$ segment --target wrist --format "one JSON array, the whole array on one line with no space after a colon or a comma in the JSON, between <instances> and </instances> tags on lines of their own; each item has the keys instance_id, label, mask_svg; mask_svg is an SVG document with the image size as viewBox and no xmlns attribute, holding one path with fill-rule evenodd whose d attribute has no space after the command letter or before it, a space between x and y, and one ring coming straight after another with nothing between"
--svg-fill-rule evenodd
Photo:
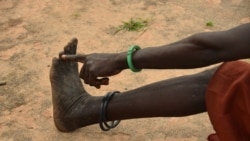
<instances>
[{"instance_id":1,"label":"wrist","mask_svg":"<svg viewBox=\"0 0 250 141\"><path fill-rule=\"evenodd\" d=\"M123 70L128 68L127 59L126 61L127 56L127 52L121 52L123 53L118 53L115 58L115 61L118 67L118 69Z\"/></svg>"}]
</instances>

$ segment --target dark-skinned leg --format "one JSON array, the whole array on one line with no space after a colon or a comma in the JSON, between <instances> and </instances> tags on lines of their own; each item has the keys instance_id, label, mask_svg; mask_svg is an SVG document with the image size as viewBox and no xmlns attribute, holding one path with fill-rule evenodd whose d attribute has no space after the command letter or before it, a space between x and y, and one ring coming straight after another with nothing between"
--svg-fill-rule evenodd
<instances>
[{"instance_id":1,"label":"dark-skinned leg","mask_svg":"<svg viewBox=\"0 0 250 141\"><path fill-rule=\"evenodd\" d=\"M165 80L141 87L134 90L128 91L121 94L116 94L110 102L107 111L107 116L109 120L122 119L138 118L149 117L177 117L191 115L200 113L206 111L205 98L206 89L210 79L213 75L217 68L215 68L192 75L188 75Z\"/></svg>"},{"instance_id":2,"label":"dark-skinned leg","mask_svg":"<svg viewBox=\"0 0 250 141\"><path fill-rule=\"evenodd\" d=\"M185 116L200 113L206 111L205 102L205 92L209 81L216 69L212 69L197 74L179 77L162 81L141 87L137 89L114 95L114 96L108 104L107 111L107 120L116 120L151 117L174 117ZM92 96L85 91L78 75L78 68L77 63L73 62L63 61L54 57L52 64L50 75L52 93L54 116L54 121L56 126L60 131L64 131L66 132L75 130L75 129L94 124L99 122L99 113L103 96L97 97ZM65 48L63 54L76 54L77 39L73 39Z\"/></svg>"}]
</instances>

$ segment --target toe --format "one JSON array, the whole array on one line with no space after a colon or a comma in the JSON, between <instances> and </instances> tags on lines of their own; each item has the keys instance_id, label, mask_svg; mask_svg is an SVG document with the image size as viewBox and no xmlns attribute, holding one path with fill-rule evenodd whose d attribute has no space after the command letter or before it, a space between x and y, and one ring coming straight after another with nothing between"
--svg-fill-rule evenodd
<instances>
[{"instance_id":1,"label":"toe","mask_svg":"<svg viewBox=\"0 0 250 141\"><path fill-rule=\"evenodd\" d=\"M59 52L59 57L61 60L63 53L64 55L64 51L60 51L62 52Z\"/></svg>"},{"instance_id":2,"label":"toe","mask_svg":"<svg viewBox=\"0 0 250 141\"><path fill-rule=\"evenodd\" d=\"M72 42L69 42L64 48L64 54L71 54L71 50Z\"/></svg>"},{"instance_id":3,"label":"toe","mask_svg":"<svg viewBox=\"0 0 250 141\"><path fill-rule=\"evenodd\" d=\"M70 48L71 54L76 54L77 46L78 42L77 38L73 38L71 41L71 45Z\"/></svg>"},{"instance_id":4,"label":"toe","mask_svg":"<svg viewBox=\"0 0 250 141\"><path fill-rule=\"evenodd\" d=\"M60 53L59 54L59 58L64 54L76 54L77 46L78 42L77 38L74 38L64 47L64 51Z\"/></svg>"}]
</instances>

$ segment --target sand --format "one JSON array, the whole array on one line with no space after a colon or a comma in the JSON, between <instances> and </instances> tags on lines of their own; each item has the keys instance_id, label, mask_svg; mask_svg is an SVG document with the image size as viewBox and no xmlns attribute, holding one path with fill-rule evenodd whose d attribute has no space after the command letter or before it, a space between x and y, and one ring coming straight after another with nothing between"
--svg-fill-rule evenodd
<instances>
[{"instance_id":1,"label":"sand","mask_svg":"<svg viewBox=\"0 0 250 141\"><path fill-rule=\"evenodd\" d=\"M37 0L0 0L0 81L7 84L0 86L0 141L95 141L99 140L108 141L113 140L128 141L202 141L206 140L207 135L214 132L209 120L207 113L191 116L179 118L157 118L126 120L122 121L118 127L108 132L101 131L98 125L94 125L82 128L71 133L63 133L58 131L55 127L53 121L51 95L51 89L49 79L49 72L52 58L57 56L57 55L72 37L77 37L79 41L79 47L78 52L85 53L101 53L122 52L127 50L130 45L137 44L144 48L157 46L173 42L199 32L203 32L223 30L245 23L250 22L250 0L185 0L110 0ZM189 70L144 70L139 73L133 73L129 70L125 70L121 73L111 78L110 85L105 86L98 90L92 87L86 86L86 89L93 95L103 95L107 92L116 90L123 91L130 90L151 83L161 80L174 77L198 72L207 68L200 68ZM127 21L131 18L139 18L150 19L150 24L144 31L134 32L119 32L113 36L114 28L122 24L123 21ZM215 25L211 27L205 26L210 20Z\"/></svg>"}]
</instances>

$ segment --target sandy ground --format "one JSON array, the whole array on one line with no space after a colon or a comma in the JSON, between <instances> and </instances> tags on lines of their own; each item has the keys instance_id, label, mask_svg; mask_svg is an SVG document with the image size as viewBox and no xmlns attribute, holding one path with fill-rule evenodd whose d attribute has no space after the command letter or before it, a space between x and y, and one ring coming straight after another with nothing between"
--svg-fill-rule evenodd
<instances>
[{"instance_id":1,"label":"sandy ground","mask_svg":"<svg viewBox=\"0 0 250 141\"><path fill-rule=\"evenodd\" d=\"M230 28L243 23L250 22L250 0L185 0L98 0L24 0L0 0L0 81L7 81L6 85L0 87L0 141L7 141L96 141L102 140L107 141L111 140L132 141L202 141L206 140L207 135L214 132L210 124L207 113L180 118L161 118L139 119L122 121L118 127L108 132L102 132L98 125L94 125L80 129L71 133L62 133L58 131L53 124L51 94L49 78L49 72L51 61L71 38L76 37L79 39L79 47L78 51L83 53L104 52L117 52L126 51L128 47L133 44L137 44L143 47L156 46L173 42L198 32L222 30ZM133 89L140 86L164 79L187 74L191 74L202 70L203 69L185 70L144 70L140 73L133 73L128 70L124 71L120 74L111 78L111 84L99 90L86 86L88 91L94 95L102 95L109 91L117 90L122 91ZM112 33L114 28L121 24L123 21L127 21L131 18L148 18L152 19L148 28L143 32L120 32L114 36ZM214 21L214 27L207 27L205 23L209 21Z\"/></svg>"}]
</instances>

